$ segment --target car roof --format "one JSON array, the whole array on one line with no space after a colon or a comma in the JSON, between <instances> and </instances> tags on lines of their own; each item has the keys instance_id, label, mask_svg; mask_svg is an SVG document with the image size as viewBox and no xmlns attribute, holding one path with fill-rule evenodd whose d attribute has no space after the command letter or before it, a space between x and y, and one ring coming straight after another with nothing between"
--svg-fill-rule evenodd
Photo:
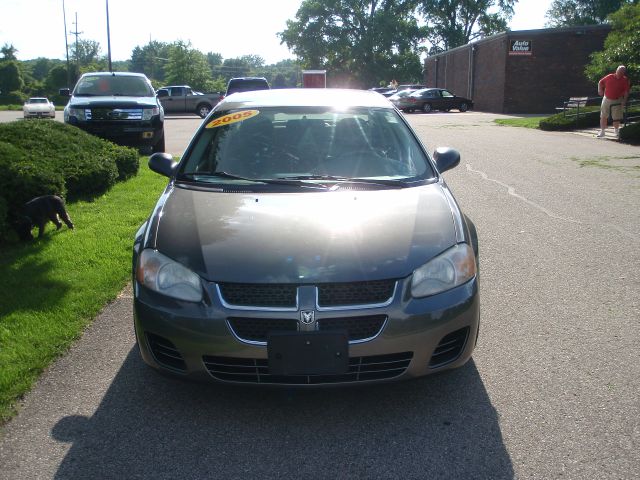
<instances>
[{"instance_id":1,"label":"car roof","mask_svg":"<svg viewBox=\"0 0 640 480\"><path fill-rule=\"evenodd\" d=\"M266 80L266 78L264 77L235 77L230 79L230 83L231 81L244 80Z\"/></svg>"},{"instance_id":2,"label":"car roof","mask_svg":"<svg viewBox=\"0 0 640 480\"><path fill-rule=\"evenodd\" d=\"M217 105L216 110L253 107L284 106L328 106L351 107L365 107L394 108L388 99L376 92L365 90L324 88L297 88L293 89L277 89L239 92L227 97Z\"/></svg>"},{"instance_id":3,"label":"car roof","mask_svg":"<svg viewBox=\"0 0 640 480\"><path fill-rule=\"evenodd\" d=\"M146 75L141 73L129 72L87 72L82 75L83 77L86 76L130 76L145 77L146 79Z\"/></svg>"}]
</instances>

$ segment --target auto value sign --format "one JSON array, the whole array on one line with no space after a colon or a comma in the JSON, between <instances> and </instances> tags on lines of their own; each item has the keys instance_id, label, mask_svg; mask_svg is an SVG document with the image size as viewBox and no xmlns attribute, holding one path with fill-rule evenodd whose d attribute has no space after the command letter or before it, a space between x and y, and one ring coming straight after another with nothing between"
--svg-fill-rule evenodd
<instances>
[{"instance_id":1,"label":"auto value sign","mask_svg":"<svg viewBox=\"0 0 640 480\"><path fill-rule=\"evenodd\" d=\"M510 40L509 55L532 55L532 41L528 40Z\"/></svg>"}]
</instances>

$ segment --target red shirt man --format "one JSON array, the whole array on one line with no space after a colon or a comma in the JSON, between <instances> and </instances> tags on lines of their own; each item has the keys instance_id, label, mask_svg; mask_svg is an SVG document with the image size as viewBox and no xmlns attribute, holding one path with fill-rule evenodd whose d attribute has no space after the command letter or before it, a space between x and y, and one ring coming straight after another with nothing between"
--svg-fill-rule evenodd
<instances>
[{"instance_id":1,"label":"red shirt man","mask_svg":"<svg viewBox=\"0 0 640 480\"><path fill-rule=\"evenodd\" d=\"M615 74L609 74L602 78L598 83L598 94L603 97L601 108L600 122L601 130L597 137L604 138L609 115L610 113L613 121L616 138L619 136L619 125L623 115L623 111L630 89L630 82L626 74L626 67L621 65L616 70Z\"/></svg>"}]
</instances>

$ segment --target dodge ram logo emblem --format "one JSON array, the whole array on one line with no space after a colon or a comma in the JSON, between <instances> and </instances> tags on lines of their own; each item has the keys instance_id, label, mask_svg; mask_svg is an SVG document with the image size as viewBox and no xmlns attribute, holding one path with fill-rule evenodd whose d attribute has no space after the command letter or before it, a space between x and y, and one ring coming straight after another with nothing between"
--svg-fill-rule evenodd
<instances>
[{"instance_id":1,"label":"dodge ram logo emblem","mask_svg":"<svg viewBox=\"0 0 640 480\"><path fill-rule=\"evenodd\" d=\"M301 311L300 314L300 322L305 325L312 325L315 321L315 313L312 309L311 311Z\"/></svg>"}]
</instances>

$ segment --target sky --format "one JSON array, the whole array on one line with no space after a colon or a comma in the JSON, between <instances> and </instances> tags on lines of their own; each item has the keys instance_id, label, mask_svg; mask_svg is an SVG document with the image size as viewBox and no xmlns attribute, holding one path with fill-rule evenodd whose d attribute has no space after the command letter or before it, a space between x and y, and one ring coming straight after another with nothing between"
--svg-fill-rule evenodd
<instances>
[{"instance_id":1,"label":"sky","mask_svg":"<svg viewBox=\"0 0 640 480\"><path fill-rule=\"evenodd\" d=\"M146 45L150 40L169 42L183 40L204 53L211 52L220 53L224 59L250 55L260 55L268 65L294 57L276 35L285 29L287 19L293 19L302 0L237 0L233 1L207 0L108 0L111 47L111 57L113 61L129 59L133 48ZM65 34L63 10L63 0L0 0L0 45L11 44L17 49L18 60L26 60L40 57L65 59ZM64 0L67 32L78 31L81 39L99 41L103 54L107 54L106 0ZM545 14L552 0L519 0L515 7L515 14L510 24L511 31L544 28ZM71 44L76 36L69 34L66 41Z\"/></svg>"}]
</instances>

